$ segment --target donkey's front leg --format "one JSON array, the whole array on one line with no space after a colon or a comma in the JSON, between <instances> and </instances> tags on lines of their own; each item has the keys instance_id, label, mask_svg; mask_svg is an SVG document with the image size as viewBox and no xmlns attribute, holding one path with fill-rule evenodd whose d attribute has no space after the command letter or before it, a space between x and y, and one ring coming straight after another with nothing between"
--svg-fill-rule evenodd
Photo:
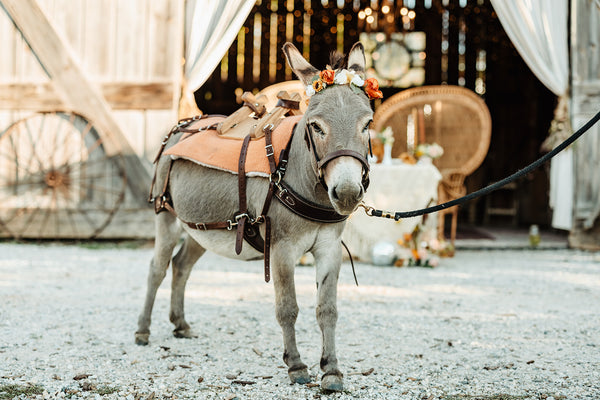
<instances>
[{"instance_id":1,"label":"donkey's front leg","mask_svg":"<svg viewBox=\"0 0 600 400\"><path fill-rule=\"evenodd\" d=\"M273 278L275 293L275 298L276 318L282 329L284 345L284 350L283 359L288 367L288 374L292 383L298 383L302 384L310 382L310 377L308 373L307 365L302 362L297 347L295 333L295 324L299 310L297 304L294 279L295 259L290 251L282 246L274 246L272 250L271 259L273 262Z\"/></svg>"},{"instance_id":2,"label":"donkey's front leg","mask_svg":"<svg viewBox=\"0 0 600 400\"><path fill-rule=\"evenodd\" d=\"M322 389L332 391L339 391L343 390L343 375L338 368L338 364L335 347L335 331L337 319L337 285L339 273L341 265L341 244L338 238L333 245L330 241L325 245L317 246L312 250L315 257L316 269L316 280L318 292L318 298L316 312L317 320L322 333L322 354L320 362L321 369L324 373L322 378L321 385Z\"/></svg>"}]
</instances>

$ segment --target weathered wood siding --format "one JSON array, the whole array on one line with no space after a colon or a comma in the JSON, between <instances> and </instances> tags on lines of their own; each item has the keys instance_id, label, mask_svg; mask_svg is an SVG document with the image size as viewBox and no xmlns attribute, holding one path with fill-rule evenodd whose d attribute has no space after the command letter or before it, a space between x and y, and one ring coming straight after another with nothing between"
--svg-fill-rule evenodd
<instances>
[{"instance_id":1,"label":"weathered wood siding","mask_svg":"<svg viewBox=\"0 0 600 400\"><path fill-rule=\"evenodd\" d=\"M62 48L66 48L87 81L99 91L108 105L111 119L115 121L135 154L125 156L149 167L164 135L176 121L182 71L182 60L184 41L184 12L185 0L34 0L59 36ZM66 104L62 91L76 88L64 88L58 80L51 79L5 10L0 7L0 46L2 53L0 60L0 135L12 124L40 111L56 111L65 110L77 112L77 104ZM145 207L146 183L142 182L143 194L128 187L116 213L99 236L104 238L139 237L153 237L153 213ZM34 230L25 231L22 237L80 237L73 217L65 219L60 206L53 210L40 206L35 216L46 215L49 223L36 224L34 219L25 219L37 227L39 234ZM29 204L26 198L12 197L4 191L2 197L14 199L16 204L0 206L0 214L5 222L10 220L14 227L14 209ZM33 158L45 146L33 144L29 139L25 143L31 150L20 147L19 152L23 159ZM96 219L93 209L89 214L94 223L101 223L112 210L102 210L99 204ZM9 157L0 157L0 171L7 174L15 161ZM40 137L61 137L61 133L46 126ZM61 228L58 236L50 225L55 221ZM71 140L64 140L64 146L75 146ZM136 178L130 170L129 185ZM0 236L6 236L8 231L0 229ZM5 146L15 146L13 140ZM115 177L117 188L120 181Z\"/></svg>"},{"instance_id":2,"label":"weathered wood siding","mask_svg":"<svg viewBox=\"0 0 600 400\"><path fill-rule=\"evenodd\" d=\"M139 156L150 159L158 146L160 139L177 118L176 110L182 69L184 0L38 0L38 4L73 53L89 80L98 86L114 112L115 117L126 133L131 146ZM0 46L2 53L0 60L0 133L11 123L36 111L64 109L63 105L46 73L6 13L2 10L0 14Z\"/></svg>"},{"instance_id":3,"label":"weathered wood siding","mask_svg":"<svg viewBox=\"0 0 600 400\"><path fill-rule=\"evenodd\" d=\"M599 111L600 104L600 7L596 1L590 0L574 0L572 4L571 39L572 90L572 120L574 129L578 129ZM600 213L600 141L600 125L596 124L581 138L574 144L575 152L575 203L574 208L575 224L571 237L571 244L578 247L589 247L600 248L600 233L598 217Z\"/></svg>"}]
</instances>

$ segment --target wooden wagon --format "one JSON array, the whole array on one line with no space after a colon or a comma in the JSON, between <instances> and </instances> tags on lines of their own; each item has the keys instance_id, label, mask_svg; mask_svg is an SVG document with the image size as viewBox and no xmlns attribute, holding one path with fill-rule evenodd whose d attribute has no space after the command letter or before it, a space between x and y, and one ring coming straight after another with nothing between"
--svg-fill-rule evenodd
<instances>
[{"instance_id":1,"label":"wooden wagon","mask_svg":"<svg viewBox=\"0 0 600 400\"><path fill-rule=\"evenodd\" d=\"M153 237L152 213L147 210L146 199L150 180L151 162L161 138L177 118L182 71L184 1L160 0L0 0L4 12L0 11L0 46L2 50L0 61L0 237L30 238Z\"/></svg>"}]
</instances>

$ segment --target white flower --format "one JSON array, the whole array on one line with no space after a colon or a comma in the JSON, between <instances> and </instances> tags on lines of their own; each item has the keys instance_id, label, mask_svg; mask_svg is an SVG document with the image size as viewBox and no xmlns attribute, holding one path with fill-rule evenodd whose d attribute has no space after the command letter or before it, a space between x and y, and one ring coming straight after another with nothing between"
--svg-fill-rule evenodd
<instances>
[{"instance_id":1,"label":"white flower","mask_svg":"<svg viewBox=\"0 0 600 400\"><path fill-rule=\"evenodd\" d=\"M437 158L443 155L444 151L442 147L438 144L436 143L434 143L430 145L428 151L430 157L433 158Z\"/></svg>"},{"instance_id":2,"label":"white flower","mask_svg":"<svg viewBox=\"0 0 600 400\"><path fill-rule=\"evenodd\" d=\"M392 128L388 126L384 129L377 135L384 145L388 144L391 145L394 143L394 134Z\"/></svg>"},{"instance_id":3,"label":"white flower","mask_svg":"<svg viewBox=\"0 0 600 400\"><path fill-rule=\"evenodd\" d=\"M359 75L353 74L354 75L351 81L351 83L359 87L363 87L365 82L364 81Z\"/></svg>"},{"instance_id":4,"label":"white flower","mask_svg":"<svg viewBox=\"0 0 600 400\"><path fill-rule=\"evenodd\" d=\"M312 85L306 85L305 92L307 97L309 97L313 96L316 92Z\"/></svg>"},{"instance_id":5,"label":"white flower","mask_svg":"<svg viewBox=\"0 0 600 400\"><path fill-rule=\"evenodd\" d=\"M351 79L351 77L349 77L349 71L345 69L343 69L335 74L334 81L335 84L342 85L348 84Z\"/></svg>"}]
</instances>

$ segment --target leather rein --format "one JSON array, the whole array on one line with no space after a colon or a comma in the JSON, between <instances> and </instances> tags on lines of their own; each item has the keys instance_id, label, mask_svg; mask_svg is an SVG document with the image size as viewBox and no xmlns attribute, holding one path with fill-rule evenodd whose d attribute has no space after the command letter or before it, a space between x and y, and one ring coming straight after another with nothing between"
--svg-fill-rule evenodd
<instances>
[{"instance_id":1,"label":"leather rein","mask_svg":"<svg viewBox=\"0 0 600 400\"><path fill-rule=\"evenodd\" d=\"M273 197L277 198L288 210L308 220L323 223L337 223L346 220L349 216L338 214L334 209L313 203L294 191L284 180L292 138L280 153L279 164L275 162L272 140L273 124L268 124L263 129L265 136L265 149L270 171L269 186L260 216L254 217L248 211L246 195L246 183L245 162L251 136L247 135L243 140L238 163L238 182L239 210L229 220L217 222L193 222L185 221L178 217L174 209L168 186L171 171L174 160L171 159L161 193L153 198L153 190L156 179L156 168L152 182L148 202L153 203L156 214L166 210L178 218L191 229L206 231L216 229L236 230L235 252L240 255L244 240L255 249L264 254L264 282L270 282L270 261L271 221L268 213ZM369 184L369 165L366 157L353 150L339 150L326 154L322 159L318 156L311 131L307 124L305 128L305 140L315 160L317 168L317 176L321 185L327 190L323 172L327 163L339 157L350 156L360 161L363 166L362 186L365 192ZM203 115L181 120L164 138L154 162L158 162L171 136L176 133L183 132L194 134L204 131L217 129L217 124L195 129L187 128L195 121L216 115ZM259 228L261 223L265 223L265 239L262 238ZM350 255L351 261L354 273L354 266ZM347 246L342 242L347 251Z\"/></svg>"}]
</instances>

